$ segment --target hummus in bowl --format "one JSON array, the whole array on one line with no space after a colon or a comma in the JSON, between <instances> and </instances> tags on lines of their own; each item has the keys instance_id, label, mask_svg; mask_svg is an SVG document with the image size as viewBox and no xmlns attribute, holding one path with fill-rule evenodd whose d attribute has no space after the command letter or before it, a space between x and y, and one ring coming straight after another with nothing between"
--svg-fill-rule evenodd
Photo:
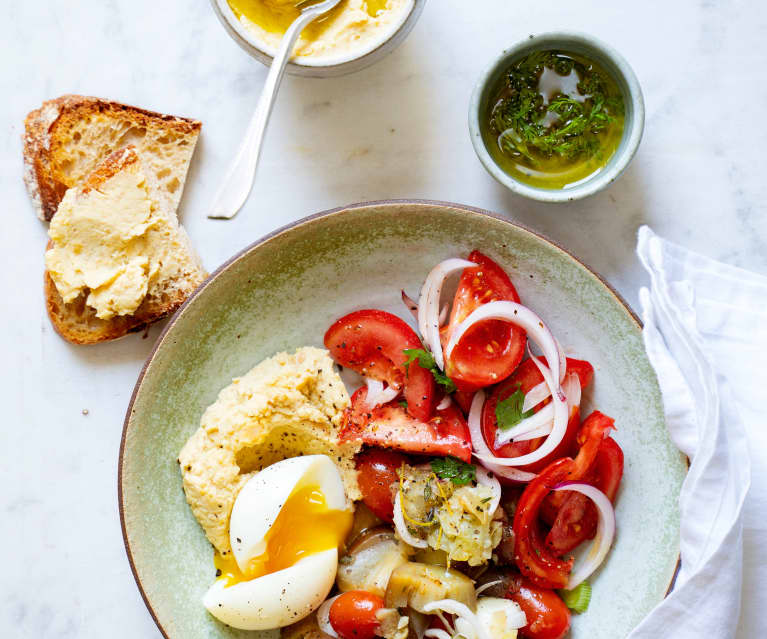
<instances>
[{"instance_id":1,"label":"hummus in bowl","mask_svg":"<svg viewBox=\"0 0 767 639\"><path fill-rule=\"evenodd\" d=\"M295 46L288 71L296 75L325 76L339 75L360 69L378 60L392 50L405 38L421 13L425 0L342 0L338 6L306 27ZM217 15L231 36L249 53L265 64L269 64L279 46L283 34L299 14L294 0L211 0Z\"/></svg>"}]
</instances>

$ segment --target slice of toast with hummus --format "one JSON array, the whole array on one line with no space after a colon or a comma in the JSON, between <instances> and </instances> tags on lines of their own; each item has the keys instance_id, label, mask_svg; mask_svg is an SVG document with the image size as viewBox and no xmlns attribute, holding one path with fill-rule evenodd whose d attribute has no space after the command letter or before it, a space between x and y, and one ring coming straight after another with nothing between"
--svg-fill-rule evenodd
<instances>
[{"instance_id":1,"label":"slice of toast with hummus","mask_svg":"<svg viewBox=\"0 0 767 639\"><path fill-rule=\"evenodd\" d=\"M131 144L109 155L88 174L81 185L67 190L61 198L50 224L44 288L47 311L56 330L68 341L78 344L89 344L115 339L137 330L175 311L207 275L176 217L176 200L157 180L151 163Z\"/></svg>"},{"instance_id":2,"label":"slice of toast with hummus","mask_svg":"<svg viewBox=\"0 0 767 639\"><path fill-rule=\"evenodd\" d=\"M44 102L40 108L32 111L26 116L23 153L24 165L24 181L38 216L42 220L50 221L67 189L77 186L110 154L131 144L135 146L160 187L165 192L176 210L183 191L189 165L202 126L200 121L150 111L108 100L80 95L65 95L58 98Z\"/></svg>"}]
</instances>

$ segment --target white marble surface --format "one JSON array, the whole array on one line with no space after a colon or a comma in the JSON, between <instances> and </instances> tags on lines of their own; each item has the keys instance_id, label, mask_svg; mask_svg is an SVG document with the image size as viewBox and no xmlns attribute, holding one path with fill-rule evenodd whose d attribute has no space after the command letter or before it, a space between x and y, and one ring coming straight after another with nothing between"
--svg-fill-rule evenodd
<instances>
[{"instance_id":1,"label":"white marble surface","mask_svg":"<svg viewBox=\"0 0 767 639\"><path fill-rule=\"evenodd\" d=\"M33 638L160 637L135 588L123 548L116 503L116 463L123 416L138 371L161 327L103 347L77 348L64 343L50 328L42 303L41 282L45 228L34 216L22 185L20 136L24 114L45 99L70 92L108 97L167 112L198 117L205 123L181 209L184 221L209 270L268 231L313 212L360 200L409 197L451 200L494 210L550 235L603 274L633 304L644 280L633 252L637 225L648 222L658 233L718 259L767 274L767 182L764 178L767 8L754 0L648 0L644 2L580 0L540 4L492 0L431 0L407 42L384 61L359 74L332 80L287 79L280 94L254 192L246 209L232 223L206 220L205 211L257 98L266 71L231 42L206 1L141 0L14 2L4 1L0 61L0 191L5 224L0 235L0 289L4 293L0 346L4 371L0 397L4 411L0 433L0 553L0 636ZM474 155L466 129L467 104L474 79L496 51L527 34L560 28L586 30L617 46L634 67L645 92L647 115L645 138L630 169L610 190L581 203L563 206L537 204L512 196L488 176Z\"/></svg>"}]
</instances>

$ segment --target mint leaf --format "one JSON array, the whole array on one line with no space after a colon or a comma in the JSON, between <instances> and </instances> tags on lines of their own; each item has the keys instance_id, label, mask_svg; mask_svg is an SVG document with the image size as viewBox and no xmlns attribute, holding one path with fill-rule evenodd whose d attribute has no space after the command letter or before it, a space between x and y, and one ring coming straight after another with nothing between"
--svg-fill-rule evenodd
<instances>
[{"instance_id":1,"label":"mint leaf","mask_svg":"<svg viewBox=\"0 0 767 639\"><path fill-rule=\"evenodd\" d=\"M430 463L433 471L439 478L452 481L454 485L465 485L476 480L476 467L452 456L447 457L432 459Z\"/></svg>"},{"instance_id":2,"label":"mint leaf","mask_svg":"<svg viewBox=\"0 0 767 639\"><path fill-rule=\"evenodd\" d=\"M495 413L499 430L507 430L520 422L524 419L534 414L533 409L523 412L522 409L525 395L521 390L519 382L515 391L505 399L497 403Z\"/></svg>"},{"instance_id":3,"label":"mint leaf","mask_svg":"<svg viewBox=\"0 0 767 639\"><path fill-rule=\"evenodd\" d=\"M443 387L445 393L449 394L455 391L456 387L453 381L442 371L437 366L434 358L432 354L424 349L406 349L403 351L406 356L405 368L409 373L409 365L416 361L420 367L430 371L435 379L435 382Z\"/></svg>"}]
</instances>

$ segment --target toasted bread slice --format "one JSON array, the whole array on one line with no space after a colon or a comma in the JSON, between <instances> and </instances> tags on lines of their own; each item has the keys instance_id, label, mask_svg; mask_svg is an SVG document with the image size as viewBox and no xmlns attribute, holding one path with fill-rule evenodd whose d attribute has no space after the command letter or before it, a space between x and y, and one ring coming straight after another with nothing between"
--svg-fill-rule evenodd
<instances>
[{"instance_id":1,"label":"toasted bread slice","mask_svg":"<svg viewBox=\"0 0 767 639\"><path fill-rule=\"evenodd\" d=\"M86 179L84 183L65 197L65 205L81 205L94 197L103 198L109 191L111 181L123 172L139 172L146 178L147 191L152 198L154 209L150 233L163 238L172 249L172 259L167 260L173 266L166 266L161 276L149 280L145 296L132 313L102 319L88 302L89 289L85 288L72 300L65 302L50 272L46 269L44 287L47 311L56 330L68 341L78 344L90 344L112 340L141 329L175 311L207 276L183 228L179 225L175 215L175 209L161 188L154 184L150 170L143 170L142 159L134 146L130 146L110 154ZM52 239L47 246L49 250L57 246ZM92 246L84 246L85 251L94 250Z\"/></svg>"},{"instance_id":2,"label":"toasted bread slice","mask_svg":"<svg viewBox=\"0 0 767 639\"><path fill-rule=\"evenodd\" d=\"M167 194L175 210L178 206L183 190L189 165L201 128L201 121L152 112L135 107L97 98L77 95L66 95L46 102L39 108L29 113L25 122L24 151L24 180L38 216L44 220L50 221L67 189L78 185L110 154L131 144L135 145L159 185Z\"/></svg>"}]
</instances>

